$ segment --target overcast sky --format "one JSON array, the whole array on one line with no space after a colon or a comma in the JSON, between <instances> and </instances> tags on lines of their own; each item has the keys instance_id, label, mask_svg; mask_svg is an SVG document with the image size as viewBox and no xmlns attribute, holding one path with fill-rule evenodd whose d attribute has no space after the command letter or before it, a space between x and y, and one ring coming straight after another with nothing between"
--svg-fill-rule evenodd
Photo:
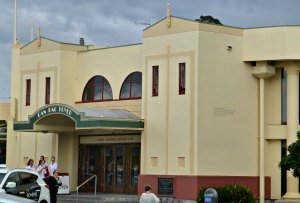
<instances>
[{"instance_id":1,"label":"overcast sky","mask_svg":"<svg viewBox=\"0 0 300 203\"><path fill-rule=\"evenodd\" d=\"M30 40L31 27L33 26L36 34L37 27L41 27L41 32L42 36L62 42L74 43L78 43L80 37L84 37L86 44L112 46L136 43L142 42L142 30L146 27L138 23L148 21L152 24L160 20L166 16L166 12L167 0L18 0L18 30L17 37L22 44L27 44ZM171 10L172 15L189 19L195 19L202 15L211 15L219 20L225 25L245 28L254 27L282 25L300 25L300 0L171 0ZM13 40L13 20L14 0L0 0L0 101L7 100L10 95L10 79L11 51Z\"/></svg>"}]
</instances>

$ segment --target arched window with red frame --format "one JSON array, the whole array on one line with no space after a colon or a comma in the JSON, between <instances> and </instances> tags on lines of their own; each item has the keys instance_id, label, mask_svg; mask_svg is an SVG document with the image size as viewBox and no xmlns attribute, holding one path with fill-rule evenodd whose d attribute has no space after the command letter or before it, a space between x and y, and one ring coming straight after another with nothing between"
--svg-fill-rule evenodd
<instances>
[{"instance_id":1,"label":"arched window with red frame","mask_svg":"<svg viewBox=\"0 0 300 203\"><path fill-rule=\"evenodd\" d=\"M133 72L127 76L122 85L122 87L120 93L120 99L140 99L142 96L142 73L140 72Z\"/></svg>"},{"instance_id":2,"label":"arched window with red frame","mask_svg":"<svg viewBox=\"0 0 300 203\"><path fill-rule=\"evenodd\" d=\"M98 101L113 100L112 91L110 84L106 78L102 76L95 76L89 80L84 89L82 100L84 102L91 102Z\"/></svg>"}]
</instances>

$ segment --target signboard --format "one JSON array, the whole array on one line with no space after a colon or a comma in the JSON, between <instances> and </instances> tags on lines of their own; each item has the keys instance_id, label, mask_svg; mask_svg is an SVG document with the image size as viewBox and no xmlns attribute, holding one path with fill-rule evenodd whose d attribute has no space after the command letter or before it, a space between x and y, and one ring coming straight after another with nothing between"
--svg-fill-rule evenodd
<instances>
[{"instance_id":1,"label":"signboard","mask_svg":"<svg viewBox=\"0 0 300 203\"><path fill-rule=\"evenodd\" d=\"M120 136L115 135L111 136L84 136L80 137L80 144L94 144L99 143L97 144L112 143L140 143L141 141L141 136L139 135L124 135Z\"/></svg>"},{"instance_id":2,"label":"signboard","mask_svg":"<svg viewBox=\"0 0 300 203\"><path fill-rule=\"evenodd\" d=\"M173 185L174 181L173 178L158 178L158 193L159 195L163 195L172 196L173 194Z\"/></svg>"},{"instance_id":3,"label":"signboard","mask_svg":"<svg viewBox=\"0 0 300 203\"><path fill-rule=\"evenodd\" d=\"M68 194L70 193L69 188L69 174L67 173L60 173L59 177L59 181L63 184L59 187L58 192L58 194Z\"/></svg>"},{"instance_id":4,"label":"signboard","mask_svg":"<svg viewBox=\"0 0 300 203\"><path fill-rule=\"evenodd\" d=\"M65 106L58 106L60 105L54 106L55 105L51 106L47 106L43 108L40 109L37 113L37 117L38 119L42 117L46 116L50 114L59 113L64 114L70 117L72 117L73 113L74 114L76 113L71 109Z\"/></svg>"}]
</instances>

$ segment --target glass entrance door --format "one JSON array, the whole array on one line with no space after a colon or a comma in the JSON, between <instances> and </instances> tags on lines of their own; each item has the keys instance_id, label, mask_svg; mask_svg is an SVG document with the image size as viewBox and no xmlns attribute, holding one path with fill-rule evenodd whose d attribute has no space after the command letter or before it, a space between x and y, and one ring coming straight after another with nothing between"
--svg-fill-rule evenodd
<instances>
[{"instance_id":1,"label":"glass entrance door","mask_svg":"<svg viewBox=\"0 0 300 203\"><path fill-rule=\"evenodd\" d=\"M115 177L114 175L115 163L113 159L113 150L112 146L106 146L108 147L104 147L105 154L103 158L104 158L105 172L104 174L105 178L104 188L105 192L113 192L114 190L114 181Z\"/></svg>"},{"instance_id":2,"label":"glass entrance door","mask_svg":"<svg viewBox=\"0 0 300 203\"><path fill-rule=\"evenodd\" d=\"M130 173L129 175L130 179L130 183L129 192L133 194L137 194L138 178L139 173L140 175L140 145L129 145L129 155Z\"/></svg>"},{"instance_id":3,"label":"glass entrance door","mask_svg":"<svg viewBox=\"0 0 300 203\"><path fill-rule=\"evenodd\" d=\"M81 145L80 148L79 158L78 181L78 185L82 183L94 175L98 175L97 174L101 169L97 160L98 154L98 147L94 145ZM94 180L93 180L84 185L81 189L82 191L87 192L94 192L94 188L95 184Z\"/></svg>"},{"instance_id":4,"label":"glass entrance door","mask_svg":"<svg viewBox=\"0 0 300 203\"><path fill-rule=\"evenodd\" d=\"M116 173L115 182L115 192L119 193L123 193L124 191L124 171L125 165L124 167L125 159L125 146L123 145L117 145L115 151L116 149L116 157L115 162L116 160L115 175Z\"/></svg>"},{"instance_id":5,"label":"glass entrance door","mask_svg":"<svg viewBox=\"0 0 300 203\"><path fill-rule=\"evenodd\" d=\"M110 146L105 146L106 155L105 156L105 178L106 176L105 183L105 192L123 193L124 191L124 168L125 156L125 145L112 145Z\"/></svg>"},{"instance_id":6,"label":"glass entrance door","mask_svg":"<svg viewBox=\"0 0 300 203\"><path fill-rule=\"evenodd\" d=\"M140 172L140 144L109 144L105 145L80 145L79 162L79 175L78 180L79 184L83 182L91 176L96 173L98 180L97 192L118 193L138 194L137 193L138 176ZM93 181L82 189L87 192L92 192L94 188L94 183Z\"/></svg>"}]
</instances>

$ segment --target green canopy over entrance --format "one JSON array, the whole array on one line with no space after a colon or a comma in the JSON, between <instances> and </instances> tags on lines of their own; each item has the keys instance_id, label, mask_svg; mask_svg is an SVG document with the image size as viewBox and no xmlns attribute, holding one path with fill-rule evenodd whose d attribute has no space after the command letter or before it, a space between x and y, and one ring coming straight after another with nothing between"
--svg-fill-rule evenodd
<instances>
[{"instance_id":1,"label":"green canopy over entrance","mask_svg":"<svg viewBox=\"0 0 300 203\"><path fill-rule=\"evenodd\" d=\"M28 131L43 132L49 129L46 127L52 126L51 131L60 131L65 126L69 126L75 130L88 129L111 129L132 130L136 130L141 131L144 127L144 121L136 117L128 111L124 110L114 109L100 109L94 108L80 109L76 109L70 106L65 104L56 103L44 106L39 109L33 114L29 116L27 121L18 121L14 122L14 131Z\"/></svg>"}]
</instances>

